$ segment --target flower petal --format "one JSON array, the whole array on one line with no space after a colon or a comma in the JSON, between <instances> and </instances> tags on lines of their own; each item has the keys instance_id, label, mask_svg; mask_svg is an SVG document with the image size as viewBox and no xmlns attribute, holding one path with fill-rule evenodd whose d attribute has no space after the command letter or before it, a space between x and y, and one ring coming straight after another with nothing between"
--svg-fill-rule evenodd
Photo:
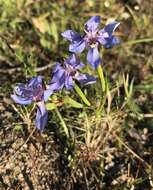
<instances>
[{"instance_id":1,"label":"flower petal","mask_svg":"<svg viewBox=\"0 0 153 190\"><path fill-rule=\"evenodd\" d=\"M59 63L55 65L53 72L53 76L52 81L55 82L61 78L65 72L65 71L61 65L61 63L60 65Z\"/></svg>"},{"instance_id":2,"label":"flower petal","mask_svg":"<svg viewBox=\"0 0 153 190\"><path fill-rule=\"evenodd\" d=\"M106 39L104 38L109 38L109 34L103 29L99 31L98 34L97 40L98 40L100 44L104 45L106 43Z\"/></svg>"},{"instance_id":3,"label":"flower petal","mask_svg":"<svg viewBox=\"0 0 153 190\"><path fill-rule=\"evenodd\" d=\"M115 21L105 26L103 30L109 34L110 37L116 29L120 24L121 23Z\"/></svg>"},{"instance_id":4,"label":"flower petal","mask_svg":"<svg viewBox=\"0 0 153 190\"><path fill-rule=\"evenodd\" d=\"M39 84L42 84L43 78L42 76L35 76L37 77L33 77L28 83L28 86L35 86Z\"/></svg>"},{"instance_id":5,"label":"flower petal","mask_svg":"<svg viewBox=\"0 0 153 190\"><path fill-rule=\"evenodd\" d=\"M90 31L95 31L97 28L100 22L100 16L94 16L90 18L85 24L85 30Z\"/></svg>"},{"instance_id":6,"label":"flower petal","mask_svg":"<svg viewBox=\"0 0 153 190\"><path fill-rule=\"evenodd\" d=\"M65 86L67 90L71 90L72 89L74 85L72 76L67 76L65 82Z\"/></svg>"},{"instance_id":7,"label":"flower petal","mask_svg":"<svg viewBox=\"0 0 153 190\"><path fill-rule=\"evenodd\" d=\"M22 99L23 97L26 98L24 97L28 98L32 97L33 93L32 89L27 86L27 84L21 84L23 83L19 84L19 85L14 87L14 92L17 96L21 96Z\"/></svg>"},{"instance_id":8,"label":"flower petal","mask_svg":"<svg viewBox=\"0 0 153 190\"><path fill-rule=\"evenodd\" d=\"M69 64L73 66L74 65L78 62L78 60L76 56L74 55L76 54L73 54L70 56L65 60L66 64Z\"/></svg>"},{"instance_id":9,"label":"flower petal","mask_svg":"<svg viewBox=\"0 0 153 190\"><path fill-rule=\"evenodd\" d=\"M50 84L50 88L54 91L56 91L61 90L64 86L64 82L61 82L60 80L54 83Z\"/></svg>"},{"instance_id":10,"label":"flower petal","mask_svg":"<svg viewBox=\"0 0 153 190\"><path fill-rule=\"evenodd\" d=\"M56 66L54 68L53 72L53 76L51 80L49 85L49 89L52 89L54 91L55 89L55 91L60 89L63 88L65 81L65 71L60 64L56 64Z\"/></svg>"},{"instance_id":11,"label":"flower petal","mask_svg":"<svg viewBox=\"0 0 153 190\"><path fill-rule=\"evenodd\" d=\"M23 98L16 95L11 95L11 97L14 101L15 102L22 105L27 105L32 103L32 100L28 98Z\"/></svg>"},{"instance_id":12,"label":"flower petal","mask_svg":"<svg viewBox=\"0 0 153 190\"><path fill-rule=\"evenodd\" d=\"M45 102L47 101L49 97L53 94L53 89L50 88L50 89L45 90L44 93L44 97L43 98Z\"/></svg>"},{"instance_id":13,"label":"flower petal","mask_svg":"<svg viewBox=\"0 0 153 190\"><path fill-rule=\"evenodd\" d=\"M96 46L95 48L91 48L88 50L87 59L87 60L91 66L95 69L97 68L101 61L99 54L98 49Z\"/></svg>"},{"instance_id":14,"label":"flower petal","mask_svg":"<svg viewBox=\"0 0 153 190\"><path fill-rule=\"evenodd\" d=\"M114 45L118 45L120 42L119 38L115 37L116 36L111 36L111 37L107 39L105 44L104 45L105 48L110 48L114 46Z\"/></svg>"},{"instance_id":15,"label":"flower petal","mask_svg":"<svg viewBox=\"0 0 153 190\"><path fill-rule=\"evenodd\" d=\"M69 65L73 66L73 68L77 69L75 70L83 68L85 66L81 61L80 63L80 59L75 56L77 55L73 54L67 59L66 58L66 63L71 64Z\"/></svg>"},{"instance_id":16,"label":"flower petal","mask_svg":"<svg viewBox=\"0 0 153 190\"><path fill-rule=\"evenodd\" d=\"M81 39L80 33L79 35L77 32L70 30L66 30L65 32L61 33L62 36L72 42L78 41L82 40Z\"/></svg>"},{"instance_id":17,"label":"flower petal","mask_svg":"<svg viewBox=\"0 0 153 190\"><path fill-rule=\"evenodd\" d=\"M79 64L75 66L75 69L78 70L84 68L82 67L86 67L84 66L86 65L81 62L79 62Z\"/></svg>"},{"instance_id":18,"label":"flower petal","mask_svg":"<svg viewBox=\"0 0 153 190\"><path fill-rule=\"evenodd\" d=\"M53 73L57 72L58 70L62 70L63 69L60 63L57 62L55 66L53 68Z\"/></svg>"},{"instance_id":19,"label":"flower petal","mask_svg":"<svg viewBox=\"0 0 153 190\"><path fill-rule=\"evenodd\" d=\"M79 40L81 41L75 42L69 45L69 51L72 52L77 53L81 53L84 49L86 45L86 44L84 40L84 39Z\"/></svg>"},{"instance_id":20,"label":"flower petal","mask_svg":"<svg viewBox=\"0 0 153 190\"><path fill-rule=\"evenodd\" d=\"M44 102L39 102L39 104L37 110L35 122L36 126L36 128L42 132L44 129L47 123L48 117L48 113L45 107L45 106Z\"/></svg>"},{"instance_id":21,"label":"flower petal","mask_svg":"<svg viewBox=\"0 0 153 190\"><path fill-rule=\"evenodd\" d=\"M96 82L96 78L88 74L81 74L77 76L76 79L78 81L82 84L85 85L92 84Z\"/></svg>"}]
</instances>

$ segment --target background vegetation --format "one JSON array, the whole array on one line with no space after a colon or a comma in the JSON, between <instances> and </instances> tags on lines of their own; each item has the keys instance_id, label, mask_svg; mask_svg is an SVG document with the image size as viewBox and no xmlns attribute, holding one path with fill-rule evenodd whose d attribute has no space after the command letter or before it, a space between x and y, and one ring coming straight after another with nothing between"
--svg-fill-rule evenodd
<instances>
[{"instance_id":1,"label":"background vegetation","mask_svg":"<svg viewBox=\"0 0 153 190\"><path fill-rule=\"evenodd\" d=\"M90 190L95 189L120 190L148 190L153 189L153 175L152 171L153 155L153 39L153 0L131 0L59 0L55 1L51 0L0 0L0 156L0 189L42 190L46 189L67 190L71 189L82 190L86 189ZM68 55L68 42L61 37L60 33L69 28L82 32L84 22L94 15L100 15L102 19L102 25L115 19L121 23L120 27L116 34L123 42L118 46L108 50L102 50L104 72L107 77L108 89L103 111L101 116L96 118L97 108L101 99L101 93L99 81L94 85L84 88L84 91L93 105L88 109L74 92L62 92L54 95L52 99L47 106L50 111L48 126L43 134L39 134L35 129L33 122L34 113L33 106L23 107L13 104L10 98L14 85L19 82L24 82L31 77L39 74L44 76L49 80L52 67L56 61L63 59ZM62 126L64 125L69 129L70 137L66 139ZM86 68L91 74L96 75L90 68ZM58 107L55 109L55 102Z\"/></svg>"}]
</instances>

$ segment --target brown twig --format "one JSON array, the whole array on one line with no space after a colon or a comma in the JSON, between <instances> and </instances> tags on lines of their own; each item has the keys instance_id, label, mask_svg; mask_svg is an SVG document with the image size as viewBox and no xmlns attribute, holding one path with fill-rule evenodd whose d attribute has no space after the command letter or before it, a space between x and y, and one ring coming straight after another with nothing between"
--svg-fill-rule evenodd
<instances>
[{"instance_id":1,"label":"brown twig","mask_svg":"<svg viewBox=\"0 0 153 190\"><path fill-rule=\"evenodd\" d=\"M21 67L17 67L15 68L8 68L0 69L0 73L7 74L11 74L15 72L19 72L23 70L22 69ZM35 68L34 71L36 72L40 72L48 69L53 67L53 65L54 64L50 63L44 66Z\"/></svg>"}]
</instances>

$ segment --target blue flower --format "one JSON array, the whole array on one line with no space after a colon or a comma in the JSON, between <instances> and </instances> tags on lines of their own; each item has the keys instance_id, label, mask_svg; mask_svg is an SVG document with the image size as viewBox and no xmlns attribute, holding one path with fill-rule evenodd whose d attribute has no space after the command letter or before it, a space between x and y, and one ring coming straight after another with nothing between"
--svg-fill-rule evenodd
<instances>
[{"instance_id":1,"label":"blue flower","mask_svg":"<svg viewBox=\"0 0 153 190\"><path fill-rule=\"evenodd\" d=\"M59 63L56 64L53 70L53 76L50 82L50 88L54 90L59 90L63 88L64 86L67 90L71 90L74 86L74 80L76 80L82 84L84 85L91 84L96 82L96 78L87 74L83 74L78 71L85 66L73 53L70 57L65 60L64 60L63 64Z\"/></svg>"},{"instance_id":2,"label":"blue flower","mask_svg":"<svg viewBox=\"0 0 153 190\"><path fill-rule=\"evenodd\" d=\"M38 130L43 131L47 123L48 115L48 113L45 107L45 103L44 102L48 100L49 96L53 93L53 90L49 88L47 90L41 76L36 76L38 77L34 77L26 84L20 84L14 88L14 94L10 97L17 103L23 105L27 105L33 103L31 102L36 102L37 104L37 110L35 123Z\"/></svg>"},{"instance_id":3,"label":"blue flower","mask_svg":"<svg viewBox=\"0 0 153 190\"><path fill-rule=\"evenodd\" d=\"M93 16L85 23L84 28L85 34L86 35L82 36L76 32L71 30L67 30L61 34L61 35L72 43L69 46L69 51L72 52L76 53L80 53L86 48L88 48L87 59L87 60L91 66L95 69L97 68L101 61L98 50L98 45L100 44L104 46L106 48L110 48L120 43L119 39L115 36L114 37L113 33L119 25L121 23L119 23L115 21L107 25L102 29L98 30L98 26L100 23L100 16Z\"/></svg>"}]
</instances>

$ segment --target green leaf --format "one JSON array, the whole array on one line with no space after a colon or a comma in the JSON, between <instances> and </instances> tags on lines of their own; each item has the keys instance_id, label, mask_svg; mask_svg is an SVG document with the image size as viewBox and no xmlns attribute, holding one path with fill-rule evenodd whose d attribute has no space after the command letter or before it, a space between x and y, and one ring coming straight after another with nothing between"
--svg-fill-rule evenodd
<instances>
[{"instance_id":1,"label":"green leaf","mask_svg":"<svg viewBox=\"0 0 153 190\"><path fill-rule=\"evenodd\" d=\"M49 41L44 38L46 37L42 36L40 40L41 45L45 48L50 49L50 45L51 45Z\"/></svg>"},{"instance_id":2,"label":"green leaf","mask_svg":"<svg viewBox=\"0 0 153 190\"><path fill-rule=\"evenodd\" d=\"M65 97L64 99L64 103L67 104L71 105L73 107L77 108L81 108L84 106L82 104L69 97Z\"/></svg>"},{"instance_id":3,"label":"green leaf","mask_svg":"<svg viewBox=\"0 0 153 190\"><path fill-rule=\"evenodd\" d=\"M91 106L90 102L88 100L85 95L77 84L75 84L74 88L77 93L81 98L84 103L88 106Z\"/></svg>"},{"instance_id":4,"label":"green leaf","mask_svg":"<svg viewBox=\"0 0 153 190\"><path fill-rule=\"evenodd\" d=\"M49 34L52 35L56 43L58 42L58 32L56 23L53 21L52 21L50 26L50 30Z\"/></svg>"},{"instance_id":5,"label":"green leaf","mask_svg":"<svg viewBox=\"0 0 153 190\"><path fill-rule=\"evenodd\" d=\"M132 97L133 93L134 80L134 78L133 78L129 86L129 96Z\"/></svg>"},{"instance_id":6,"label":"green leaf","mask_svg":"<svg viewBox=\"0 0 153 190\"><path fill-rule=\"evenodd\" d=\"M55 103L47 103L46 106L47 111L48 110L53 110L57 108L55 107L57 107Z\"/></svg>"}]
</instances>

